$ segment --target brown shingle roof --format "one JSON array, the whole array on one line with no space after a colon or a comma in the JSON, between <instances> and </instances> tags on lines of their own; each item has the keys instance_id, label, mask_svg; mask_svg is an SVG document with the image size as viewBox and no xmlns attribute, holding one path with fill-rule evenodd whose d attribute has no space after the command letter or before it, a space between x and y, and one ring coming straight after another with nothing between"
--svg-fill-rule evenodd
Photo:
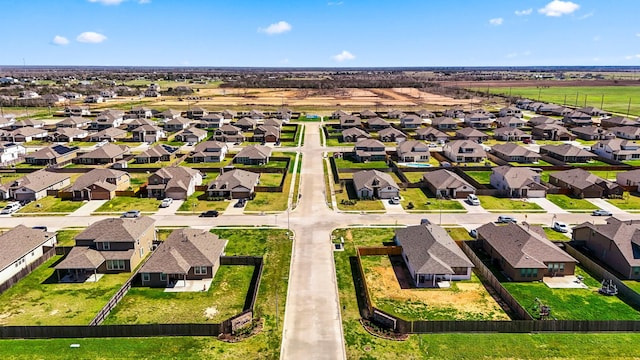
<instances>
[{"instance_id":1,"label":"brown shingle roof","mask_svg":"<svg viewBox=\"0 0 640 360\"><path fill-rule=\"evenodd\" d=\"M132 242L140 238L145 232L154 227L155 220L146 216L138 218L110 218L98 221L91 225L81 233L76 236L75 240L92 240L95 242Z\"/></svg>"},{"instance_id":2,"label":"brown shingle roof","mask_svg":"<svg viewBox=\"0 0 640 360\"><path fill-rule=\"evenodd\" d=\"M130 176L127 172L111 169L106 169L96 168L84 174L77 178L71 187L69 187L68 191L77 191L82 190L94 184L98 184L99 186L111 191L115 190L118 187L114 184L107 182L107 179L112 178L118 178L122 176Z\"/></svg>"},{"instance_id":3,"label":"brown shingle roof","mask_svg":"<svg viewBox=\"0 0 640 360\"><path fill-rule=\"evenodd\" d=\"M247 189L253 189L259 178L259 174L239 169L235 169L226 172L220 175L213 181L208 184L208 190L232 190L238 187L243 187Z\"/></svg>"},{"instance_id":4,"label":"brown shingle roof","mask_svg":"<svg viewBox=\"0 0 640 360\"><path fill-rule=\"evenodd\" d=\"M0 270L3 270L19 259L41 246L50 239L56 235L53 233L29 228L23 225L18 225L12 229L3 233L0 237Z\"/></svg>"},{"instance_id":5,"label":"brown shingle roof","mask_svg":"<svg viewBox=\"0 0 640 360\"><path fill-rule=\"evenodd\" d=\"M56 270L85 269L96 269L106 260L99 251L87 247L75 246L71 250L60 263L55 266Z\"/></svg>"}]
</instances>

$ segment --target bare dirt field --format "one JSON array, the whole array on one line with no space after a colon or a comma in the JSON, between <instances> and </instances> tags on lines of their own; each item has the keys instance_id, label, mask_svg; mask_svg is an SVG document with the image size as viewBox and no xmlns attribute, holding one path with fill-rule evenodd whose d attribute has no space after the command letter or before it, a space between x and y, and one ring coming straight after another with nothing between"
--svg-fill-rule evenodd
<instances>
[{"instance_id":1,"label":"bare dirt field","mask_svg":"<svg viewBox=\"0 0 640 360\"><path fill-rule=\"evenodd\" d=\"M553 86L572 87L576 86L585 87L619 86L636 86L640 85L640 82L636 80L510 80L498 80L496 81L490 80L484 81L446 81L439 84L444 86L468 88L504 87L548 87Z\"/></svg>"}]
</instances>

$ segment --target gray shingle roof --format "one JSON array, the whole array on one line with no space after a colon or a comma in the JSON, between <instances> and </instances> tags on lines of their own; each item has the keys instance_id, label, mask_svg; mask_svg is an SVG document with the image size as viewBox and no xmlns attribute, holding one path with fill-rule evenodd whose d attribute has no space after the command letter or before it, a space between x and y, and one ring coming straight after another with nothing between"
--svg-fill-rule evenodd
<instances>
[{"instance_id":1,"label":"gray shingle roof","mask_svg":"<svg viewBox=\"0 0 640 360\"><path fill-rule=\"evenodd\" d=\"M455 189L467 187L471 191L475 191L475 188L463 179L458 175L450 171L443 169L438 169L440 170L431 171L423 174L423 181L432 184L433 187L437 189Z\"/></svg>"},{"instance_id":2,"label":"gray shingle roof","mask_svg":"<svg viewBox=\"0 0 640 360\"><path fill-rule=\"evenodd\" d=\"M114 184L107 182L107 179L112 178L118 178L122 176L130 177L128 173L123 171L111 169L106 169L96 168L84 174L77 178L73 184L69 187L69 191L77 191L82 190L94 184L97 184L102 187L106 189L112 191L118 187Z\"/></svg>"},{"instance_id":3,"label":"gray shingle roof","mask_svg":"<svg viewBox=\"0 0 640 360\"><path fill-rule=\"evenodd\" d=\"M398 186L390 175L376 170L364 170L353 173L353 179L354 185L356 189L360 189L365 188L372 189L375 187L385 187L390 186L399 190Z\"/></svg>"},{"instance_id":4,"label":"gray shingle roof","mask_svg":"<svg viewBox=\"0 0 640 360\"><path fill-rule=\"evenodd\" d=\"M226 172L220 175L213 181L208 184L208 190L232 190L239 187L243 187L249 189L253 189L259 178L259 174L239 169L235 169Z\"/></svg>"},{"instance_id":5,"label":"gray shingle roof","mask_svg":"<svg viewBox=\"0 0 640 360\"><path fill-rule=\"evenodd\" d=\"M0 235L0 265L0 270L3 270L17 260L28 254L37 248L41 246L50 239L56 235L53 233L29 228L23 225L19 225Z\"/></svg>"},{"instance_id":6,"label":"gray shingle roof","mask_svg":"<svg viewBox=\"0 0 640 360\"><path fill-rule=\"evenodd\" d=\"M155 220L146 216L138 218L108 218L94 223L82 232L76 236L75 240L92 240L95 242L132 242L140 238L145 232L154 227Z\"/></svg>"}]
</instances>

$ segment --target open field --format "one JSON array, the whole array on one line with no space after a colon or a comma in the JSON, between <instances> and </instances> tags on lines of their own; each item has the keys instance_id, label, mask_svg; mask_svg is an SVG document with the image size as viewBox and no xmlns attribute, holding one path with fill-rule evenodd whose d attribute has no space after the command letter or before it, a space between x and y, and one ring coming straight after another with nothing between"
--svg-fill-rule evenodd
<instances>
[{"instance_id":1,"label":"open field","mask_svg":"<svg viewBox=\"0 0 640 360\"><path fill-rule=\"evenodd\" d=\"M401 287L394 268L399 265L393 265L388 256L366 256L361 258L367 284L374 305L384 311L407 320L509 320L509 318L485 289L475 274L467 281L451 281L451 288L433 289L422 289ZM397 256L399 262L403 264L403 260ZM405 278L404 282L410 282L410 278ZM409 271L405 271L407 276Z\"/></svg>"}]
</instances>

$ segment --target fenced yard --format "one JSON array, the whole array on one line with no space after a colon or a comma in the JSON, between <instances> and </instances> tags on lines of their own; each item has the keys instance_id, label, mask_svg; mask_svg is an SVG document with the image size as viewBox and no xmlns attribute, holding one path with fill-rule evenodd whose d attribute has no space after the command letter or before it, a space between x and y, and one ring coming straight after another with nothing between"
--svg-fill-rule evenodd
<instances>
[{"instance_id":1,"label":"fenced yard","mask_svg":"<svg viewBox=\"0 0 640 360\"><path fill-rule=\"evenodd\" d=\"M408 188L400 191L401 199L401 203L404 209L409 210L418 211L439 212L437 211L450 212L454 211L457 212L464 212L466 211L462 205L456 200L437 199L437 198L428 196L422 188ZM410 208L409 203L413 204L413 208Z\"/></svg>"}]
</instances>

